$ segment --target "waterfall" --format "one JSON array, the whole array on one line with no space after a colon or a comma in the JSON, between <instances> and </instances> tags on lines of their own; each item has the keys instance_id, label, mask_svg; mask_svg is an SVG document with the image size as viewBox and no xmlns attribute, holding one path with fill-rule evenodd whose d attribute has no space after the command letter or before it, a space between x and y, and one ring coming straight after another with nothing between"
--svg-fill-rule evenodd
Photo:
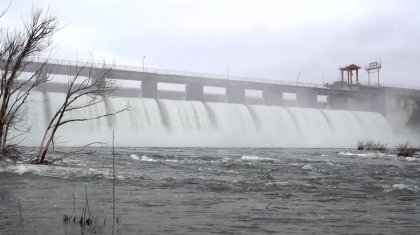
<instances>
[{"instance_id":1,"label":"waterfall","mask_svg":"<svg viewBox=\"0 0 420 235\"><path fill-rule=\"evenodd\" d=\"M56 145L69 146L80 146L92 142L102 142L109 143L113 131L115 131L115 142L117 146L126 147L132 146L137 147L241 147L318 147L322 148L355 147L358 140L371 139L381 141L389 141L393 136L392 130L384 117L378 113L335 110L324 110L301 108L249 105L188 101L159 100L140 98L115 98L106 103L102 103L76 112L69 113L69 118L82 117L92 117L123 108L128 102L132 109L112 117L84 122L75 122L62 126L57 134ZM26 137L22 144L31 146L38 145L45 130L47 123L64 99L64 94L58 93L41 93L35 92L31 94L32 102L28 103L28 117L27 124L32 126L32 131Z\"/></svg>"}]
</instances>

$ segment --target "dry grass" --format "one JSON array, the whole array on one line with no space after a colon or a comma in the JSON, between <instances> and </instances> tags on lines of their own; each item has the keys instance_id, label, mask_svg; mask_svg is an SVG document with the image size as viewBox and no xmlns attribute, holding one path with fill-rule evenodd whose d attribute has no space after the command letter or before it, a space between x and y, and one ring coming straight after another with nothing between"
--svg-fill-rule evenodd
<instances>
[{"instance_id":1,"label":"dry grass","mask_svg":"<svg viewBox=\"0 0 420 235\"><path fill-rule=\"evenodd\" d=\"M82 209L80 217L77 217L75 213L75 198L73 193L73 213L72 215L68 215L64 214L63 217L63 221L65 225L66 225L71 222L76 225L80 226L82 235L83 234L102 233L103 229L103 228L106 224L106 218L101 217L99 214L95 216L93 211L91 209L90 211L87 189L86 185L85 188L85 204L83 208Z\"/></svg>"},{"instance_id":2,"label":"dry grass","mask_svg":"<svg viewBox=\"0 0 420 235\"><path fill-rule=\"evenodd\" d=\"M387 143L383 143L379 141L376 142L372 140L364 141L359 140L357 146L358 150L372 150L385 151L388 149L388 145Z\"/></svg>"},{"instance_id":3,"label":"dry grass","mask_svg":"<svg viewBox=\"0 0 420 235\"><path fill-rule=\"evenodd\" d=\"M397 144L395 147L398 152L398 156L409 157L413 157L416 153L420 152L420 146L418 147L410 146L408 142L405 143Z\"/></svg>"},{"instance_id":4,"label":"dry grass","mask_svg":"<svg viewBox=\"0 0 420 235\"><path fill-rule=\"evenodd\" d=\"M365 148L365 142L360 140L359 139L357 146L358 150L364 150Z\"/></svg>"},{"instance_id":5,"label":"dry grass","mask_svg":"<svg viewBox=\"0 0 420 235\"><path fill-rule=\"evenodd\" d=\"M388 145L387 143L383 143L379 141L376 142L372 140L368 140L366 141L359 140L357 144L357 149L360 150L373 150L384 151L388 150ZM402 143L395 145L395 149L396 149L398 153L396 154L399 156L408 157L412 157L414 156L418 153L420 153L420 146L416 147L415 147L411 145L407 142L403 143Z\"/></svg>"},{"instance_id":6,"label":"dry grass","mask_svg":"<svg viewBox=\"0 0 420 235\"><path fill-rule=\"evenodd\" d=\"M17 163L20 159L23 152L17 145L12 144L10 145L6 145L5 149L4 149L2 154L0 154L0 165L5 165L6 163L17 164Z\"/></svg>"}]
</instances>

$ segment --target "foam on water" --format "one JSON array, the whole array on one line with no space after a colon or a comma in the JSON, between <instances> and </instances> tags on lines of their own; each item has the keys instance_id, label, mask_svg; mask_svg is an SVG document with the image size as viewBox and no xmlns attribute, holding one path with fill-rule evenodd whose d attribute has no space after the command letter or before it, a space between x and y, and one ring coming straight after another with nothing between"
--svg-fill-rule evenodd
<instances>
[{"instance_id":1,"label":"foam on water","mask_svg":"<svg viewBox=\"0 0 420 235\"><path fill-rule=\"evenodd\" d=\"M134 160L140 160L138 156L134 154L131 154L130 157Z\"/></svg>"},{"instance_id":2,"label":"foam on water","mask_svg":"<svg viewBox=\"0 0 420 235\"><path fill-rule=\"evenodd\" d=\"M247 155L243 156L242 155L241 160L255 161L259 161L263 160L268 161L266 160L270 161L274 161L277 159L265 157L253 156L245 156Z\"/></svg>"},{"instance_id":3,"label":"foam on water","mask_svg":"<svg viewBox=\"0 0 420 235\"><path fill-rule=\"evenodd\" d=\"M307 170L312 170L312 166L308 164L306 165L305 165L301 168Z\"/></svg>"},{"instance_id":4,"label":"foam on water","mask_svg":"<svg viewBox=\"0 0 420 235\"><path fill-rule=\"evenodd\" d=\"M15 173L20 175L32 173L40 175L42 175L42 172L44 168L45 170L45 166L39 165L34 165L20 164L16 164L18 165L13 166L15 165L4 167L0 167L0 172L8 172Z\"/></svg>"},{"instance_id":5,"label":"foam on water","mask_svg":"<svg viewBox=\"0 0 420 235\"><path fill-rule=\"evenodd\" d=\"M375 156L375 153L374 152L364 153L353 153L349 151L342 151L338 153L339 155L350 156L355 156L364 157Z\"/></svg>"},{"instance_id":6,"label":"foam on water","mask_svg":"<svg viewBox=\"0 0 420 235\"><path fill-rule=\"evenodd\" d=\"M413 191L417 191L417 187L412 185L399 184L395 184L391 186L395 189L401 189L399 190L406 189Z\"/></svg>"},{"instance_id":7,"label":"foam on water","mask_svg":"<svg viewBox=\"0 0 420 235\"><path fill-rule=\"evenodd\" d=\"M396 153L376 152L369 152L355 153L347 150L345 151L338 152L338 156L339 155L350 157L357 157L364 158L379 159L377 158L384 159L393 159L401 161L405 161L412 162L412 161L416 162L420 162L420 158L416 156L412 157L401 157L396 154Z\"/></svg>"},{"instance_id":8,"label":"foam on water","mask_svg":"<svg viewBox=\"0 0 420 235\"><path fill-rule=\"evenodd\" d=\"M149 157L145 155L141 156L141 158L138 158L140 157L134 154L131 154L130 156L133 160L137 160L151 162L156 162L157 160L150 158Z\"/></svg>"},{"instance_id":9,"label":"foam on water","mask_svg":"<svg viewBox=\"0 0 420 235\"><path fill-rule=\"evenodd\" d=\"M150 158L145 155L144 154L141 158L142 161L154 162L158 161L157 160Z\"/></svg>"},{"instance_id":10,"label":"foam on water","mask_svg":"<svg viewBox=\"0 0 420 235\"><path fill-rule=\"evenodd\" d=\"M391 192L402 191L407 190L413 192L418 192L418 190L419 190L417 186L413 185L409 185L401 183L397 184L393 184L392 187L392 188L384 190L387 192Z\"/></svg>"},{"instance_id":11,"label":"foam on water","mask_svg":"<svg viewBox=\"0 0 420 235\"><path fill-rule=\"evenodd\" d=\"M115 145L122 147L148 147L153 146L174 147L316 147L353 148L357 141L363 139L373 139L377 141L390 141L393 137L392 130L383 116L377 113L335 110L326 110L265 106L187 101L160 100L139 98L116 98L76 112L70 112L67 118L81 118L92 117L119 110L129 103L133 109L105 119L94 120L87 122L74 122L61 127L56 135L60 137L60 145L73 146L80 146L90 142L104 142L109 144L113 130L115 130ZM23 142L26 146L38 145L48 123L54 112L64 99L64 94L58 93L33 93L30 98L36 102L28 104L29 113L28 124L34 127L32 131ZM80 102L86 101L87 97L82 97Z\"/></svg>"}]
</instances>

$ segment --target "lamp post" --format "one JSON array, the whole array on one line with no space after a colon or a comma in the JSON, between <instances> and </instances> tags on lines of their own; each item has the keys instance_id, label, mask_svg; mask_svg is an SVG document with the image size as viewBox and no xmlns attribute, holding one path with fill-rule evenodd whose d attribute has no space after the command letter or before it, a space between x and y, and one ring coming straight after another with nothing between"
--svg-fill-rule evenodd
<instances>
[{"instance_id":1,"label":"lamp post","mask_svg":"<svg viewBox=\"0 0 420 235\"><path fill-rule=\"evenodd\" d=\"M229 80L229 69L230 65L228 65L227 68L227 80Z\"/></svg>"},{"instance_id":2,"label":"lamp post","mask_svg":"<svg viewBox=\"0 0 420 235\"><path fill-rule=\"evenodd\" d=\"M143 72L145 72L144 61L145 63L145 56L143 56Z\"/></svg>"},{"instance_id":3,"label":"lamp post","mask_svg":"<svg viewBox=\"0 0 420 235\"><path fill-rule=\"evenodd\" d=\"M300 71L297 75L297 85L298 87L299 79Z\"/></svg>"}]
</instances>

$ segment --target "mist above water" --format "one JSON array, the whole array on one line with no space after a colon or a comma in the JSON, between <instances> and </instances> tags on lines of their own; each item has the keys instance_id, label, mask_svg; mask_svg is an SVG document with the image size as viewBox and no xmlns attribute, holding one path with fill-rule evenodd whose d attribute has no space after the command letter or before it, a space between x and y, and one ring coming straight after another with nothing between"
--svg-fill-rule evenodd
<instances>
[{"instance_id":1,"label":"mist above water","mask_svg":"<svg viewBox=\"0 0 420 235\"><path fill-rule=\"evenodd\" d=\"M122 146L197 147L303 147L340 148L354 147L358 140L373 139L379 141L388 141L393 138L392 130L384 117L378 113L335 110L325 110L298 108L203 102L189 101L160 100L140 98L114 98L107 102L76 112L70 113L68 117L92 117L121 109L129 102L132 110L107 118L85 122L75 122L62 126L58 134L59 138L55 145L70 146L78 146L93 142L104 142L109 144L113 130L116 136L115 145ZM33 125L32 133L28 135L24 142L25 145L38 145L50 119L64 99L64 93L33 93L31 98L35 101L28 105L30 117L27 124Z\"/></svg>"}]
</instances>

